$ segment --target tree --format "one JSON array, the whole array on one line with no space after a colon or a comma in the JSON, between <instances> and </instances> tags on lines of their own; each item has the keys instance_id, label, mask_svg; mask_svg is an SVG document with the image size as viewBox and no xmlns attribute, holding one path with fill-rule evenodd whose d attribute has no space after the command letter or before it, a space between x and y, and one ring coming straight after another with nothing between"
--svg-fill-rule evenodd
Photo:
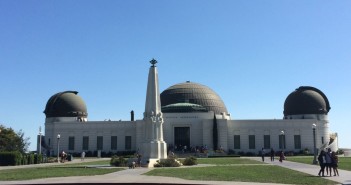
<instances>
[{"instance_id":1,"label":"tree","mask_svg":"<svg viewBox=\"0 0 351 185\"><path fill-rule=\"evenodd\" d=\"M216 116L214 113L213 124L213 149L216 150L218 149L218 134L217 121Z\"/></svg>"},{"instance_id":2,"label":"tree","mask_svg":"<svg viewBox=\"0 0 351 185\"><path fill-rule=\"evenodd\" d=\"M0 152L7 151L18 151L22 153L23 153L27 152L29 144L30 144L29 140L30 138L24 136L24 132L21 130L20 129L17 133L11 128L6 128L5 126L1 125L0 126Z\"/></svg>"}]
</instances>

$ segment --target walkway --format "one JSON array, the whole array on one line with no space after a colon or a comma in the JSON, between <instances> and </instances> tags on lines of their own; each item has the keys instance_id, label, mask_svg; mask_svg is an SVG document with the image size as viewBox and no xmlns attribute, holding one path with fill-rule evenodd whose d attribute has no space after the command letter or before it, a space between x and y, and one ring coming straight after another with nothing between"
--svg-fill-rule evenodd
<instances>
[{"instance_id":1,"label":"walkway","mask_svg":"<svg viewBox=\"0 0 351 185\"><path fill-rule=\"evenodd\" d=\"M278 185L280 184L266 183L240 182L216 181L202 181L186 180L178 178L168 177L151 176L141 175L153 169L148 168L137 168L135 169L128 169L104 175L94 176L85 176L57 178L51 178L31 180L21 181L0 181L0 184L39 184L66 183L70 184L77 183L94 183L98 184L109 183L160 183L183 184L203 184L224 185L228 185L234 183L240 185ZM276 160L275 162L266 161L266 163L283 167L313 175L317 175L319 170L319 166L305 164L286 161L282 163ZM348 184L351 184L351 171L339 170L340 177L323 177L337 182ZM33 167L33 165L25 165L27 166L1 167L0 166L0 170L5 169L24 168ZM251 157L249 158L260 161L262 159L259 157ZM42 164L40 166L59 165L61 164ZM102 160L104 159L88 159L85 161ZM77 159L70 163L78 163L81 161Z\"/></svg>"}]
</instances>

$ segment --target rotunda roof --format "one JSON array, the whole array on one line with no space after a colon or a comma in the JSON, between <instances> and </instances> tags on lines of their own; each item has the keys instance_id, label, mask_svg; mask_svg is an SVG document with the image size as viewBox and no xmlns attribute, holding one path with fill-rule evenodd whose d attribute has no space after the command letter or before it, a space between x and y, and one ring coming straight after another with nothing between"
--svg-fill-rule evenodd
<instances>
[{"instance_id":1,"label":"rotunda roof","mask_svg":"<svg viewBox=\"0 0 351 185\"><path fill-rule=\"evenodd\" d=\"M220 97L211 89L207 86L196 83L194 83L187 81L188 82L176 84L168 88L161 93L161 104L163 107L168 105L180 103L188 103L192 104L193 109L195 104L205 107L207 111L212 111L218 114L223 112L228 113L227 109L224 103ZM184 107L179 109L179 112L185 112L190 111L189 107L182 106Z\"/></svg>"},{"instance_id":2,"label":"rotunda roof","mask_svg":"<svg viewBox=\"0 0 351 185\"><path fill-rule=\"evenodd\" d=\"M301 86L291 93L288 96L285 101L284 106L284 116L290 115L311 114L328 114L330 107L329 102L327 98L323 92L316 88L308 86Z\"/></svg>"},{"instance_id":3,"label":"rotunda roof","mask_svg":"<svg viewBox=\"0 0 351 185\"><path fill-rule=\"evenodd\" d=\"M77 95L79 93L76 91L66 91L55 94L48 101L45 108L44 112L47 118L52 117L87 117L88 113L87 112L87 108L85 103L81 97Z\"/></svg>"}]
</instances>

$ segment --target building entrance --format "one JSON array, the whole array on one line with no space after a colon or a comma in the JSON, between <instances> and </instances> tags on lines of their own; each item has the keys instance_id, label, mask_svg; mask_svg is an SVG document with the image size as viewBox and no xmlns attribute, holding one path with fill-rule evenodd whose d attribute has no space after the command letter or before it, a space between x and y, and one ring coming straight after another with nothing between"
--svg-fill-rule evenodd
<instances>
[{"instance_id":1,"label":"building entrance","mask_svg":"<svg viewBox=\"0 0 351 185\"><path fill-rule=\"evenodd\" d=\"M186 146L189 151L190 145L190 127L175 127L174 130L174 143L176 147L177 145L177 150L181 150Z\"/></svg>"}]
</instances>

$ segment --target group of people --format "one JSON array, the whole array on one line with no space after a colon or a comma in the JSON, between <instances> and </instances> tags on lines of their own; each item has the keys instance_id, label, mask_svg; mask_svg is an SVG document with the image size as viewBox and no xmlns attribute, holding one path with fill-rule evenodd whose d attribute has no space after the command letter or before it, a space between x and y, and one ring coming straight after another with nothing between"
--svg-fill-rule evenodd
<instances>
[{"instance_id":1,"label":"group of people","mask_svg":"<svg viewBox=\"0 0 351 185\"><path fill-rule=\"evenodd\" d=\"M270 157L271 161L274 161L275 156L275 152L273 148L271 148L270 153ZM281 151L279 155L279 160L281 163L284 159L285 161L285 156L283 151ZM261 153L262 160L264 163L265 152L264 148L262 148Z\"/></svg>"},{"instance_id":2,"label":"group of people","mask_svg":"<svg viewBox=\"0 0 351 185\"><path fill-rule=\"evenodd\" d=\"M332 176L332 170L333 168L334 176L339 176L338 169L338 157L334 151L332 152L330 148L328 148L327 152L323 150L320 153L318 157L318 161L320 165L320 170L318 174L320 176L325 176L324 173L326 170L326 175Z\"/></svg>"}]
</instances>

